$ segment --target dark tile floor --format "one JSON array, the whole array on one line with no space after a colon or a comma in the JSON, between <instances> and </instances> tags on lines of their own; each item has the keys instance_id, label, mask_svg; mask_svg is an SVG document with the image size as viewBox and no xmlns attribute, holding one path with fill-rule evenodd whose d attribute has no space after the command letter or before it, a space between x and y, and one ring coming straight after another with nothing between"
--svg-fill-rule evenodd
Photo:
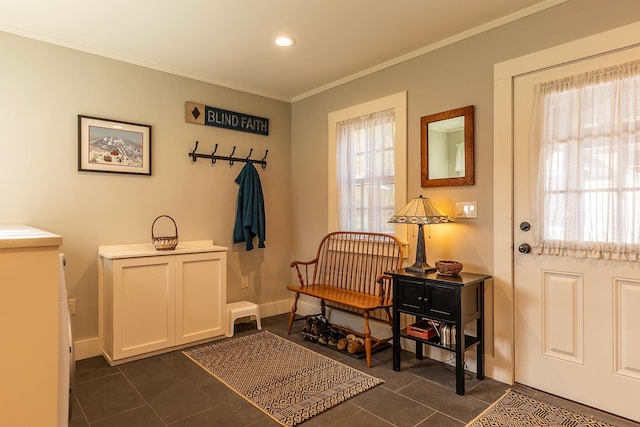
<instances>
[{"instance_id":1,"label":"dark tile floor","mask_svg":"<svg viewBox=\"0 0 640 427\"><path fill-rule=\"evenodd\" d=\"M77 362L77 380L73 403L73 414L70 426L115 427L194 426L274 426L278 424L188 359L179 351L160 355L112 367L100 356ZM455 375L451 366L427 359L418 362L409 352L402 360L402 371L394 372L391 366L392 349L387 349L374 354L372 368L367 368L365 360L355 358L320 345L302 340L300 333L303 322L296 322L292 334L287 337L296 342L384 380L385 383L359 395L305 422L306 426L335 426L339 425L360 426L464 426L503 394L509 386L491 379L479 381L469 373L467 380L465 397L455 394ZM518 386L513 387L556 405L582 412L621 427L637 425L573 403ZM285 337L288 314L262 319L263 328ZM236 335L255 332L255 322L236 325Z\"/></svg>"}]
</instances>

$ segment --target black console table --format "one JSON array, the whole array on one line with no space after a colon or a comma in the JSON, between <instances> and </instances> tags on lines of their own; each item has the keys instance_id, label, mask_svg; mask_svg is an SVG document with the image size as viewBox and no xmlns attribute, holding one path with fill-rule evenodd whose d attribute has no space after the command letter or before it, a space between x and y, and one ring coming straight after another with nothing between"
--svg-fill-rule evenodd
<instances>
[{"instance_id":1,"label":"black console table","mask_svg":"<svg viewBox=\"0 0 640 427\"><path fill-rule=\"evenodd\" d=\"M393 277L393 369L399 372L401 357L400 337L416 341L416 359L423 359L423 344L440 348L456 353L456 393L463 396L465 391L464 372L464 354L466 350L477 346L477 379L484 379L483 351L484 281L492 276L462 272L457 276L448 276L440 275L436 272L424 273L415 273L403 269L386 272ZM428 319L445 324L450 327L455 326L455 342L451 343L445 342L437 335L428 339L419 338L408 334L406 329L400 330L400 313L414 316L416 320ZM473 321L476 321L476 336L464 335L464 326Z\"/></svg>"}]
</instances>

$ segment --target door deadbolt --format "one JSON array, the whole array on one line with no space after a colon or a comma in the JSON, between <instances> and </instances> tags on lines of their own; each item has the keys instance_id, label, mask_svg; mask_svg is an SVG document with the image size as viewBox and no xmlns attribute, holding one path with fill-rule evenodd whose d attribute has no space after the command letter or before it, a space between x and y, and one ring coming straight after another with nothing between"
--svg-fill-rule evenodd
<instances>
[{"instance_id":1,"label":"door deadbolt","mask_svg":"<svg viewBox=\"0 0 640 427\"><path fill-rule=\"evenodd\" d=\"M526 232L530 230L531 228L531 226L529 222L528 222L525 221L520 223L520 228L521 230Z\"/></svg>"}]
</instances>

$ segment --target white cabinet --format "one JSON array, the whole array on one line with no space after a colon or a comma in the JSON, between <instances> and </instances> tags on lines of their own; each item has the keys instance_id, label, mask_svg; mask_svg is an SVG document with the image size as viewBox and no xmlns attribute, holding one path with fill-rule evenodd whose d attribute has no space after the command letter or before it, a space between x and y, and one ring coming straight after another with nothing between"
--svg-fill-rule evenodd
<instances>
[{"instance_id":1,"label":"white cabinet","mask_svg":"<svg viewBox=\"0 0 640 427\"><path fill-rule=\"evenodd\" d=\"M226 254L227 248L213 245L210 241L181 242L176 249L171 251L157 251L151 244L99 246L99 333L104 355L110 364L117 364L224 336L226 329Z\"/></svg>"},{"instance_id":2,"label":"white cabinet","mask_svg":"<svg viewBox=\"0 0 640 427\"><path fill-rule=\"evenodd\" d=\"M59 287L59 255L62 237L27 225L0 224L0 286L4 295L0 304L0 336L2 340L0 359L2 378L0 382L0 426L34 426L55 427L58 423L58 398L65 396L59 394L59 315L58 311Z\"/></svg>"}]
</instances>

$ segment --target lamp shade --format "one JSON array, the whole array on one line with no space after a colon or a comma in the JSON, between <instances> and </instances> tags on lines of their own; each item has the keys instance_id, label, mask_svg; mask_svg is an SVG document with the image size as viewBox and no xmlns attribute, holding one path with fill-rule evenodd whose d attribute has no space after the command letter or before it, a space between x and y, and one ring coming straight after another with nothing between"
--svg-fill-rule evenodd
<instances>
[{"instance_id":1,"label":"lamp shade","mask_svg":"<svg viewBox=\"0 0 640 427\"><path fill-rule=\"evenodd\" d=\"M432 224L454 222L444 211L434 204L431 200L420 195L420 196L412 200L390 219L389 218L388 223L421 224Z\"/></svg>"}]
</instances>

